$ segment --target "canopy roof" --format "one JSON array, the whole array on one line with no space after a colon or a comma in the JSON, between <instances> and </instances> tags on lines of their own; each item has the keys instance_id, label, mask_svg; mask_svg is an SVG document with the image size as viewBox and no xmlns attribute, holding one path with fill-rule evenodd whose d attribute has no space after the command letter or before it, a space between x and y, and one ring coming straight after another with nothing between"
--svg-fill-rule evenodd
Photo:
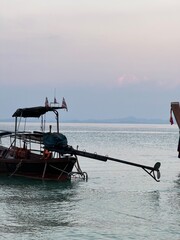
<instances>
[{"instance_id":1,"label":"canopy roof","mask_svg":"<svg viewBox=\"0 0 180 240\"><path fill-rule=\"evenodd\" d=\"M17 109L13 115L11 116L14 117L22 117L26 118L30 117L34 118L32 117L38 118L42 115L43 115L47 112L56 110L57 109L62 109L65 107L53 107L37 106L39 107L25 108L21 108Z\"/></svg>"}]
</instances>

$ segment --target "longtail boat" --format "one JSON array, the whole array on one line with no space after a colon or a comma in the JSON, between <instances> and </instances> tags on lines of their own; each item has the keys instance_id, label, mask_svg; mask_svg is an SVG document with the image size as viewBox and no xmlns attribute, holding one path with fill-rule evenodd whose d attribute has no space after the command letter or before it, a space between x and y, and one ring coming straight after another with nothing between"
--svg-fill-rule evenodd
<instances>
[{"instance_id":1,"label":"longtail boat","mask_svg":"<svg viewBox=\"0 0 180 240\"><path fill-rule=\"evenodd\" d=\"M154 180L159 181L160 177L160 162L155 163L153 167L119 159L88 152L76 149L69 145L66 136L60 132L59 125L59 115L58 111L61 109L68 109L64 99L61 106L55 102L49 105L46 98L45 106L40 106L28 108L20 108L16 110L12 116L15 120L15 126L14 131L4 130L0 130L0 175L5 175L10 177L17 176L45 180L55 180L59 181L68 180L74 177L79 177L86 180L88 179L87 173L82 171L79 164L78 156L95 159L106 162L108 160L129 165L140 168L147 172ZM41 131L32 131L26 130L27 125L26 120L30 118L40 118ZM46 132L44 117L49 112L55 114L56 124L56 130L52 132L52 127L51 124ZM23 131L20 127L22 123L24 119L24 124Z\"/></svg>"}]
</instances>

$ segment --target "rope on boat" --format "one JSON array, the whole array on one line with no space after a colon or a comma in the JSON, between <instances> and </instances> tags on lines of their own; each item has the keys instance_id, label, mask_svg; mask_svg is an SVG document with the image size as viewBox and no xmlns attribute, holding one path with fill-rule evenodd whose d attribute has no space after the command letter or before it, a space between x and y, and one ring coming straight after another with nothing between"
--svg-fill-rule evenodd
<instances>
[{"instance_id":1,"label":"rope on boat","mask_svg":"<svg viewBox=\"0 0 180 240\"><path fill-rule=\"evenodd\" d=\"M16 169L14 171L9 177L11 177L17 172L20 167L22 163L23 159L21 159L21 161L16 165Z\"/></svg>"},{"instance_id":2,"label":"rope on boat","mask_svg":"<svg viewBox=\"0 0 180 240\"><path fill-rule=\"evenodd\" d=\"M77 171L78 172L70 172L70 173L66 171L65 171L68 165L68 163L63 170L54 166L50 164L48 165L51 167L59 171L61 171L60 176L59 174L58 180L59 180L63 173L67 174L72 177L72 176L79 175L82 179L87 181L88 179L88 175L87 173L82 171L79 164L77 157L78 156L74 156L76 157L76 163L75 167Z\"/></svg>"},{"instance_id":3,"label":"rope on boat","mask_svg":"<svg viewBox=\"0 0 180 240\"><path fill-rule=\"evenodd\" d=\"M62 171L58 178L58 180L59 180L63 173ZM63 171L65 171L66 167L67 169L68 164L67 164L64 169Z\"/></svg>"},{"instance_id":4,"label":"rope on boat","mask_svg":"<svg viewBox=\"0 0 180 240\"><path fill-rule=\"evenodd\" d=\"M87 173L82 171L80 167L80 166L77 156L75 156L76 158L76 162L75 167L77 171L78 172L71 172L72 177L73 176L75 175L79 175L82 177L80 178L84 178L82 179L88 181L88 174Z\"/></svg>"},{"instance_id":5,"label":"rope on boat","mask_svg":"<svg viewBox=\"0 0 180 240\"><path fill-rule=\"evenodd\" d=\"M46 160L43 172L42 178L44 178L47 166L47 162Z\"/></svg>"},{"instance_id":6,"label":"rope on boat","mask_svg":"<svg viewBox=\"0 0 180 240\"><path fill-rule=\"evenodd\" d=\"M8 155L9 151L10 150L12 146L15 141L14 139L13 141L9 147L9 148L4 150L2 154L3 157L6 157Z\"/></svg>"},{"instance_id":7,"label":"rope on boat","mask_svg":"<svg viewBox=\"0 0 180 240\"><path fill-rule=\"evenodd\" d=\"M49 166L57 170L61 171L60 176L59 174L58 180L62 175L64 173L69 174L66 170L65 172L66 167L67 169L68 163L63 170L56 167L50 164L49 165Z\"/></svg>"}]
</instances>

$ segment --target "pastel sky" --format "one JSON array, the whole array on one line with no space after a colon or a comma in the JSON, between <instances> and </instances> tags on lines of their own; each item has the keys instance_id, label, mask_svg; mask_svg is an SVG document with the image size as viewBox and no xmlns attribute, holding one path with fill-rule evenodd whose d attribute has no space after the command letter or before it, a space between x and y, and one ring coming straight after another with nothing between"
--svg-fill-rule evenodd
<instances>
[{"instance_id":1,"label":"pastel sky","mask_svg":"<svg viewBox=\"0 0 180 240\"><path fill-rule=\"evenodd\" d=\"M119 118L129 116L148 118L168 119L170 101L180 101L180 13L180 0L70 0L0 0L0 105L1 109L0 118L10 117L17 107L35 106L43 104L46 95L51 102L56 91L56 98L60 101L64 96L69 108L68 113L63 113L63 119L86 119L95 118L100 119Z\"/></svg>"}]
</instances>

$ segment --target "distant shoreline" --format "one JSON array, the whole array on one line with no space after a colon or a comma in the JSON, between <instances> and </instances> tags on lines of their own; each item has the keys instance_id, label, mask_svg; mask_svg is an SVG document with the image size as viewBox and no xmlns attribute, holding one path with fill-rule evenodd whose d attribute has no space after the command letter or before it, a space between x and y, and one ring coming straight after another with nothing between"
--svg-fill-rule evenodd
<instances>
[{"instance_id":1,"label":"distant shoreline","mask_svg":"<svg viewBox=\"0 0 180 240\"><path fill-rule=\"evenodd\" d=\"M99 119L101 120L93 119L88 119L80 120L76 119L66 120L61 120L62 123L103 123L116 124L120 123L125 124L169 124L169 120L159 119L143 119L132 117L127 118L113 119ZM8 123L14 122L14 119L0 119L0 122L10 122ZM29 122L39 122L39 119L29 119ZM51 119L45 120L49 122L53 122L55 121Z\"/></svg>"}]
</instances>

